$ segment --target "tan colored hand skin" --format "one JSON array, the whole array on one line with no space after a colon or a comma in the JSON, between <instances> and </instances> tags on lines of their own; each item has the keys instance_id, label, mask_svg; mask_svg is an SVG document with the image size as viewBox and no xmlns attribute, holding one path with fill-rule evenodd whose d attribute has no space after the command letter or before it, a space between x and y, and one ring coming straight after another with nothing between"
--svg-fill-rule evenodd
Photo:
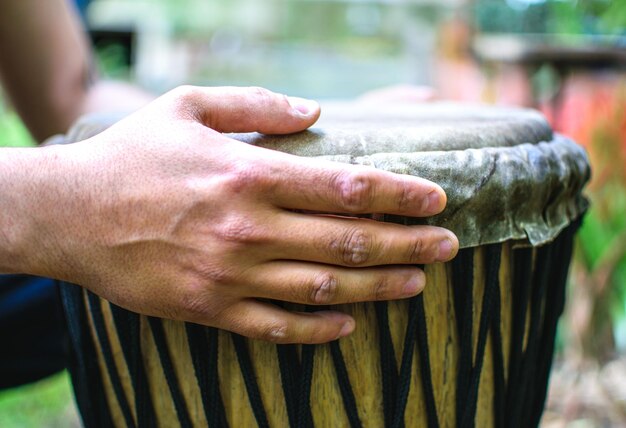
<instances>
[{"instance_id":1,"label":"tan colored hand skin","mask_svg":"<svg viewBox=\"0 0 626 428\"><path fill-rule=\"evenodd\" d=\"M241 143L224 136L222 132L292 133L309 127L320 115L319 105L311 101L286 97L258 88L210 88L182 87L172 91L93 138L72 145L29 149L0 149L0 270L42 275L77 283L118 305L140 313L218 327L250 337L281 343L322 343L350 334L355 327L352 317L334 310L298 314L267 303L268 299L316 305L403 298L418 294L425 286L424 272L410 265L450 260L457 253L458 241L449 230L425 226L405 226L340 216L302 213L312 210L350 215L366 213L386 213L410 216L427 216L442 212L446 202L444 191L435 184L419 178L388 173L370 168L302 158Z\"/></svg>"}]
</instances>

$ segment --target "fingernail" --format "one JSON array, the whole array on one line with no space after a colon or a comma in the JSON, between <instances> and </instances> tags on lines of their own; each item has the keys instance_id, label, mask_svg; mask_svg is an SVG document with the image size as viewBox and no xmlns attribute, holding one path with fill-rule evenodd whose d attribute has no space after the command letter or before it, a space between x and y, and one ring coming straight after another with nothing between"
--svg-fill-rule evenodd
<instances>
[{"instance_id":1,"label":"fingernail","mask_svg":"<svg viewBox=\"0 0 626 428\"><path fill-rule=\"evenodd\" d=\"M405 284L403 290L403 295L408 296L412 296L418 293L421 289L423 285L423 274L413 275Z\"/></svg>"},{"instance_id":2,"label":"fingernail","mask_svg":"<svg viewBox=\"0 0 626 428\"><path fill-rule=\"evenodd\" d=\"M423 205L423 212L433 212L438 211L440 203L440 195L438 191L432 190L427 196L424 200Z\"/></svg>"},{"instance_id":3,"label":"fingernail","mask_svg":"<svg viewBox=\"0 0 626 428\"><path fill-rule=\"evenodd\" d=\"M452 243L449 239L445 239L441 241L440 240L439 247L438 260L441 261L446 261L450 259L452 252L453 247Z\"/></svg>"},{"instance_id":4,"label":"fingernail","mask_svg":"<svg viewBox=\"0 0 626 428\"><path fill-rule=\"evenodd\" d=\"M315 101L298 97L289 97L288 95L287 99L292 108L298 112L303 115L308 115L317 109L318 103Z\"/></svg>"},{"instance_id":5,"label":"fingernail","mask_svg":"<svg viewBox=\"0 0 626 428\"><path fill-rule=\"evenodd\" d=\"M354 329L355 324L353 320L348 320L342 327L339 333L338 338L344 337L350 334Z\"/></svg>"}]
</instances>

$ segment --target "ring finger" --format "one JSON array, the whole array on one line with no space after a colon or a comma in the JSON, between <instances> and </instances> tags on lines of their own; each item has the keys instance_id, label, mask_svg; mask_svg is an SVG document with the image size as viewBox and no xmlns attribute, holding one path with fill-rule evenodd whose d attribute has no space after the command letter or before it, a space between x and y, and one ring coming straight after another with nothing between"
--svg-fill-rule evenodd
<instances>
[{"instance_id":1,"label":"ring finger","mask_svg":"<svg viewBox=\"0 0 626 428\"><path fill-rule=\"evenodd\" d=\"M248 278L242 278L244 285L237 289L242 296L278 300L311 305L326 305L381 300L388 300L411 297L422 291L425 285L425 274L420 268L409 266L391 266L362 268L358 269L311 263L288 261L273 261L256 267L250 271Z\"/></svg>"}]
</instances>

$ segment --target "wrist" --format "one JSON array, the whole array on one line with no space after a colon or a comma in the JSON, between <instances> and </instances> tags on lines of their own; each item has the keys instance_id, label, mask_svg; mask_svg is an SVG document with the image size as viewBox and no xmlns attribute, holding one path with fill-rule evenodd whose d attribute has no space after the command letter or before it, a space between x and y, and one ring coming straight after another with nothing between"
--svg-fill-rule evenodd
<instances>
[{"instance_id":1,"label":"wrist","mask_svg":"<svg viewBox=\"0 0 626 428\"><path fill-rule=\"evenodd\" d=\"M50 222L55 215L52 205L55 196L50 193L50 185L56 181L52 178L59 169L61 147L50 147L48 148L0 148L0 205L1 209L0 224L0 273L24 273L38 275L54 276L50 264L46 262L46 255L53 251L54 239L50 234Z\"/></svg>"}]
</instances>

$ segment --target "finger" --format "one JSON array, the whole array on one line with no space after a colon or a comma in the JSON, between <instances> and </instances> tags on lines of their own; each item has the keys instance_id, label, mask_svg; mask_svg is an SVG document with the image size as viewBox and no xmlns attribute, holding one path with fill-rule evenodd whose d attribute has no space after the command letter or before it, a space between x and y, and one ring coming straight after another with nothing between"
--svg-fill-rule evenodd
<instances>
[{"instance_id":1,"label":"finger","mask_svg":"<svg viewBox=\"0 0 626 428\"><path fill-rule=\"evenodd\" d=\"M288 311L271 304L251 299L246 299L231 307L226 318L223 319L224 323L220 327L253 339L259 339L281 344L292 343L314 344L328 342L350 334L354 329L355 325L354 320L348 315L333 311L323 311L308 313Z\"/></svg>"},{"instance_id":2,"label":"finger","mask_svg":"<svg viewBox=\"0 0 626 428\"><path fill-rule=\"evenodd\" d=\"M383 213L421 217L440 213L446 206L446 195L442 188L433 182L418 177L388 172L365 166L349 165L317 159L311 159L276 153L269 159L261 161L265 170L272 179L271 185L264 197L275 205L283 208L321 211L335 213Z\"/></svg>"},{"instance_id":3,"label":"finger","mask_svg":"<svg viewBox=\"0 0 626 428\"><path fill-rule=\"evenodd\" d=\"M443 228L432 226L408 226L374 221L369 219L314 215L294 213L286 213L280 217L273 227L277 228L268 255L274 259L298 260L353 267L358 267L397 264L418 264L448 261L455 256L458 250L458 240L452 232Z\"/></svg>"},{"instance_id":4,"label":"finger","mask_svg":"<svg viewBox=\"0 0 626 428\"><path fill-rule=\"evenodd\" d=\"M254 277L244 278L246 284L238 288L238 293L248 296L313 305L324 305L407 298L415 295L422 291L426 283L424 272L417 267L397 266L375 267L359 269L352 269L320 264L285 261L278 261L263 264L249 273Z\"/></svg>"},{"instance_id":5,"label":"finger","mask_svg":"<svg viewBox=\"0 0 626 428\"><path fill-rule=\"evenodd\" d=\"M284 134L298 132L310 127L318 118L320 114L320 108L318 102L295 97L290 97L272 92L266 89L255 87L194 87L186 86L172 90L172 96L183 103L183 109L191 113L201 122L207 126L219 132L258 132L266 134Z\"/></svg>"}]
</instances>

